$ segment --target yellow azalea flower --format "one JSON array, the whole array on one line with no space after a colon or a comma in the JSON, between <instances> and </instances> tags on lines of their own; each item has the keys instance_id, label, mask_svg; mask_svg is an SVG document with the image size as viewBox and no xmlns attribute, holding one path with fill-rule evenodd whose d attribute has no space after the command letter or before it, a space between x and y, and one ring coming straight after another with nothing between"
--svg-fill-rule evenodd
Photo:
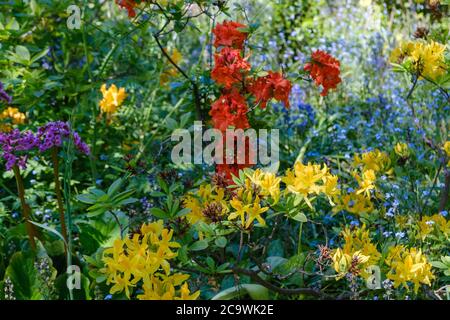
<instances>
[{"instance_id":1,"label":"yellow azalea flower","mask_svg":"<svg viewBox=\"0 0 450 320\"><path fill-rule=\"evenodd\" d=\"M170 67L166 68L167 69L163 71L160 76L160 85L163 86L167 85L167 84L170 80L170 78L175 77L178 73L178 71L174 66L170 65ZM179 65L183 58L182 54L175 48L170 55L171 59L175 64Z\"/></svg>"},{"instance_id":2,"label":"yellow azalea flower","mask_svg":"<svg viewBox=\"0 0 450 320\"><path fill-rule=\"evenodd\" d=\"M113 84L107 89L105 84L101 85L101 90L103 97L99 104L102 113L106 113L107 115L111 115L115 113L122 104L125 99L127 95L124 88L119 89Z\"/></svg>"},{"instance_id":3,"label":"yellow azalea flower","mask_svg":"<svg viewBox=\"0 0 450 320\"><path fill-rule=\"evenodd\" d=\"M265 172L260 169L256 169L252 175L247 174L248 177L254 185L258 186L261 189L259 193L260 196L269 196L273 199L275 205L279 201L280 195L280 186L281 178L277 177L274 173Z\"/></svg>"},{"instance_id":4,"label":"yellow azalea flower","mask_svg":"<svg viewBox=\"0 0 450 320\"><path fill-rule=\"evenodd\" d=\"M199 297L200 293L200 291L194 292L196 293L191 294L187 283L184 283L181 287L180 292L180 296L178 299L176 296L175 300L195 300Z\"/></svg>"},{"instance_id":5,"label":"yellow azalea flower","mask_svg":"<svg viewBox=\"0 0 450 320\"><path fill-rule=\"evenodd\" d=\"M362 255L369 257L368 262L369 265L377 263L381 257L381 255L374 244L372 243L369 235L370 231L366 229L366 225L361 226L363 227L351 229L347 227L342 233L345 243L343 247L343 251L348 254L360 251Z\"/></svg>"},{"instance_id":6,"label":"yellow azalea flower","mask_svg":"<svg viewBox=\"0 0 450 320\"><path fill-rule=\"evenodd\" d=\"M376 178L374 170L370 169L364 171L361 179L358 175L354 175L358 182L360 188L357 190L356 194L365 194L367 198L371 198L370 191L370 190L374 190L376 189L375 184Z\"/></svg>"},{"instance_id":7,"label":"yellow azalea flower","mask_svg":"<svg viewBox=\"0 0 450 320\"><path fill-rule=\"evenodd\" d=\"M448 159L449 157L449 161L446 165L450 167L450 141L446 141L444 144L443 148L442 148L446 154L447 156Z\"/></svg>"},{"instance_id":8,"label":"yellow azalea flower","mask_svg":"<svg viewBox=\"0 0 450 320\"><path fill-rule=\"evenodd\" d=\"M322 191L327 197L329 201L330 205L334 206L336 205L332 200L334 197L335 199L339 197L341 193L340 189L338 187L338 176L332 175L333 174L328 174L323 177L323 182L324 182Z\"/></svg>"},{"instance_id":9,"label":"yellow azalea flower","mask_svg":"<svg viewBox=\"0 0 450 320\"><path fill-rule=\"evenodd\" d=\"M400 143L400 142L395 145L394 150L397 155L402 158L408 158L410 155L410 150L407 144L405 143Z\"/></svg>"},{"instance_id":10,"label":"yellow azalea flower","mask_svg":"<svg viewBox=\"0 0 450 320\"><path fill-rule=\"evenodd\" d=\"M266 224L265 221L261 216L261 214L265 212L270 208L266 207L262 207L262 209L260 205L260 200L257 196L253 204L253 206L248 207L248 213L245 225L245 228L249 228L255 219L263 226L267 225Z\"/></svg>"},{"instance_id":11,"label":"yellow azalea flower","mask_svg":"<svg viewBox=\"0 0 450 320\"><path fill-rule=\"evenodd\" d=\"M230 204L234 210L237 210L234 212L230 213L229 217L228 215L228 220L234 220L239 217L240 217L242 225L246 224L245 223L246 212L247 213L250 206L251 205L243 205L243 203L235 197L230 202Z\"/></svg>"},{"instance_id":12,"label":"yellow azalea flower","mask_svg":"<svg viewBox=\"0 0 450 320\"><path fill-rule=\"evenodd\" d=\"M354 165L357 166L361 165L363 168L363 170L372 170L376 173L391 175L393 173L393 169L391 167L391 161L388 154L377 149L361 154L360 156L356 155L354 157Z\"/></svg>"},{"instance_id":13,"label":"yellow azalea flower","mask_svg":"<svg viewBox=\"0 0 450 320\"><path fill-rule=\"evenodd\" d=\"M428 262L426 257L422 253L421 249L412 248L407 250L404 246L395 246L390 248L385 261L387 265L391 268L387 275L387 278L393 281L395 289L401 285L407 289L409 289L408 283L410 282L414 284L414 290L416 294L421 284L431 286L431 282L435 277L431 270L432 265Z\"/></svg>"},{"instance_id":14,"label":"yellow azalea flower","mask_svg":"<svg viewBox=\"0 0 450 320\"><path fill-rule=\"evenodd\" d=\"M112 294L124 292L129 299L132 291L139 283L143 282L144 295L138 296L139 299L174 299L179 286L188 279L188 275L179 274L171 275L171 272L169 260L173 259L177 256L177 252L172 250L179 248L180 244L172 240L173 234L173 230L164 228L163 221L159 221L142 225L139 232L123 239L116 239L111 247L104 250L102 260L105 267L99 270L107 276L107 285L112 285L110 292ZM186 295L186 287L179 289L181 297L198 297L198 293L191 295Z\"/></svg>"},{"instance_id":15,"label":"yellow azalea flower","mask_svg":"<svg viewBox=\"0 0 450 320\"><path fill-rule=\"evenodd\" d=\"M343 210L348 212L359 216L360 214L365 213L371 213L374 209L373 203L372 203L370 198L367 197L363 194L358 194L355 192L351 192L353 193L345 194L335 199L337 205L333 209L333 213L337 213Z\"/></svg>"},{"instance_id":16,"label":"yellow azalea flower","mask_svg":"<svg viewBox=\"0 0 450 320\"><path fill-rule=\"evenodd\" d=\"M339 247L332 256L333 266L338 275L335 280L339 280L344 277L350 270L354 261L355 261L358 267L364 266L368 261L369 257L364 255L359 251L354 252L353 254L349 254L345 253Z\"/></svg>"},{"instance_id":17,"label":"yellow azalea flower","mask_svg":"<svg viewBox=\"0 0 450 320\"><path fill-rule=\"evenodd\" d=\"M294 165L294 170L288 169L285 177L281 180L287 185L287 191L292 193L299 194L303 195L306 202L311 209L312 205L310 201L309 196L315 194L319 194L323 189L323 179L328 172L328 169L326 165L322 166L309 163L306 165L304 165L300 162L296 162Z\"/></svg>"},{"instance_id":18,"label":"yellow azalea flower","mask_svg":"<svg viewBox=\"0 0 450 320\"><path fill-rule=\"evenodd\" d=\"M431 80L435 80L447 72L445 62L445 54L446 46L434 41L428 42L421 40L417 40L412 42L412 41L401 44L398 48L394 50L391 56L391 61L397 63L401 63L405 62L411 64L412 72L419 75L422 78L426 78Z\"/></svg>"},{"instance_id":19,"label":"yellow azalea flower","mask_svg":"<svg viewBox=\"0 0 450 320\"><path fill-rule=\"evenodd\" d=\"M25 114L20 112L18 108L9 107L0 113L0 121L4 121L7 123L1 123L0 126L0 131L7 132L11 131L12 130L11 125L25 124L26 117Z\"/></svg>"},{"instance_id":20,"label":"yellow azalea flower","mask_svg":"<svg viewBox=\"0 0 450 320\"><path fill-rule=\"evenodd\" d=\"M211 220L205 213L207 213L208 209L213 210L214 206L221 209L220 212L214 212L223 217L229 211L227 203L225 199L225 189L215 186L213 186L206 184L205 185L201 185L196 193L190 193L184 197L183 204L184 208L190 209L190 211L186 216L187 221L192 225L196 224L199 220L210 224Z\"/></svg>"},{"instance_id":21,"label":"yellow azalea flower","mask_svg":"<svg viewBox=\"0 0 450 320\"><path fill-rule=\"evenodd\" d=\"M440 233L448 238L450 235L450 222L445 217L440 214L436 214L432 216L424 216L418 224L419 228L419 232L418 237L423 240L431 234L436 234Z\"/></svg>"},{"instance_id":22,"label":"yellow azalea flower","mask_svg":"<svg viewBox=\"0 0 450 320\"><path fill-rule=\"evenodd\" d=\"M377 264L381 257L381 256L376 247L371 241L369 234L369 230L367 230L365 224L360 228L353 228L355 229L345 228L341 235L344 239L344 246L335 250L332 256L333 266L338 275L337 280L343 277L348 271L354 272L352 268L356 262L358 274L365 279L371 275L366 271L369 266Z\"/></svg>"}]
</instances>

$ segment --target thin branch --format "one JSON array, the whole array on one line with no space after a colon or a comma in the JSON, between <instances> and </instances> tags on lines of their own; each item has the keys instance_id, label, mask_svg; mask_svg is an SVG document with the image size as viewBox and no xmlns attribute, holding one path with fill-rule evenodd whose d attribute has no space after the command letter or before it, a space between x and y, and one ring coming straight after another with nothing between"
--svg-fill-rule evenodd
<instances>
[{"instance_id":1,"label":"thin branch","mask_svg":"<svg viewBox=\"0 0 450 320\"><path fill-rule=\"evenodd\" d=\"M327 299L333 299L333 297L327 294L315 289L309 288L294 288L296 289L281 288L261 278L258 273L252 270L244 269L237 267L231 268L234 274L240 274L248 276L255 282L263 286L272 291L285 295L297 295L304 294L309 295L320 298Z\"/></svg>"}]
</instances>

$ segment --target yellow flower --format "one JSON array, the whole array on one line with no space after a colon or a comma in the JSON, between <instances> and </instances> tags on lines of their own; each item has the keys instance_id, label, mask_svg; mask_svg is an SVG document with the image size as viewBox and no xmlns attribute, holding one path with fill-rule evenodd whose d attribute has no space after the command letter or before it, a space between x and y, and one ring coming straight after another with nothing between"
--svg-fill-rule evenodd
<instances>
[{"instance_id":1,"label":"yellow flower","mask_svg":"<svg viewBox=\"0 0 450 320\"><path fill-rule=\"evenodd\" d=\"M163 221L159 221L142 225L139 234L134 234L130 237L123 239L116 239L112 247L104 250L102 260L105 267L99 270L107 276L107 285L113 284L110 290L111 294L119 293L125 291L126 296L130 298L133 288L143 281L144 294L137 298L142 299L176 299L176 289L190 276L181 274L170 275L170 267L169 260L173 259L177 256L177 252L171 250L181 247L179 243L172 241L173 231L168 229L164 228ZM197 293L190 296L186 292L186 285L180 289L180 295L185 298L190 297L198 297Z\"/></svg>"},{"instance_id":2,"label":"yellow flower","mask_svg":"<svg viewBox=\"0 0 450 320\"><path fill-rule=\"evenodd\" d=\"M190 211L186 216L187 221L192 225L196 224L199 220L210 224L211 220L208 216L204 214L206 209L211 208L215 204L217 208L221 208L221 212L216 212L221 216L225 215L228 211L228 207L227 202L225 199L225 190L222 188L205 184L200 186L196 194L190 193L184 197L183 204L184 208L190 209Z\"/></svg>"},{"instance_id":3,"label":"yellow flower","mask_svg":"<svg viewBox=\"0 0 450 320\"><path fill-rule=\"evenodd\" d=\"M178 70L173 66L171 64L171 66L162 72L160 76L160 84L161 86L165 86L169 82L170 78L174 77L178 74ZM175 64L179 65L183 58L182 54L175 48L170 55L171 59Z\"/></svg>"},{"instance_id":4,"label":"yellow flower","mask_svg":"<svg viewBox=\"0 0 450 320\"><path fill-rule=\"evenodd\" d=\"M257 186L261 189L258 195L265 196L269 196L273 199L275 205L279 201L280 195L280 186L281 178L276 177L275 173L265 172L260 169L256 169L252 175L246 174L251 181L251 182Z\"/></svg>"},{"instance_id":5,"label":"yellow flower","mask_svg":"<svg viewBox=\"0 0 450 320\"><path fill-rule=\"evenodd\" d=\"M428 43L417 41L411 53L411 57L413 62L414 70L422 76L431 80L435 80L446 73L446 69L445 62L444 53L446 49L446 46L436 42L432 41Z\"/></svg>"},{"instance_id":6,"label":"yellow flower","mask_svg":"<svg viewBox=\"0 0 450 320\"><path fill-rule=\"evenodd\" d=\"M393 173L393 169L391 167L391 161L388 154L377 149L361 154L360 156L356 155L354 157L354 165L356 166L361 165L363 168L363 170L367 170L372 169L375 173L379 173L391 175Z\"/></svg>"},{"instance_id":7,"label":"yellow flower","mask_svg":"<svg viewBox=\"0 0 450 320\"><path fill-rule=\"evenodd\" d=\"M368 266L375 265L380 260L381 256L376 247L371 241L369 234L369 230L367 230L365 224L362 227L353 229L345 228L341 234L344 239L344 246L335 250L332 255L333 267L338 274L337 281L347 273L357 271L363 278L367 278L370 274L366 270ZM352 269L357 266L357 270Z\"/></svg>"},{"instance_id":8,"label":"yellow flower","mask_svg":"<svg viewBox=\"0 0 450 320\"><path fill-rule=\"evenodd\" d=\"M114 114L122 104L125 99L127 95L124 88L119 89L113 84L107 89L105 84L101 85L101 90L103 97L99 104L100 106L101 112L110 115Z\"/></svg>"},{"instance_id":9,"label":"yellow flower","mask_svg":"<svg viewBox=\"0 0 450 320\"><path fill-rule=\"evenodd\" d=\"M341 193L340 189L338 187L338 176L330 174L328 174L323 177L323 182L324 182L322 191L327 197L329 201L330 205L334 206L336 205L332 200L332 198L337 198Z\"/></svg>"},{"instance_id":10,"label":"yellow flower","mask_svg":"<svg viewBox=\"0 0 450 320\"><path fill-rule=\"evenodd\" d=\"M243 205L243 203L235 197L230 202L230 206L237 211L231 213L228 217L229 220L234 220L238 217L240 217L242 225L246 224L245 223L246 212L247 213L250 206L251 205Z\"/></svg>"},{"instance_id":11,"label":"yellow flower","mask_svg":"<svg viewBox=\"0 0 450 320\"><path fill-rule=\"evenodd\" d=\"M371 199L369 198L371 197L370 193L370 190L375 190L376 188L375 184L376 178L374 170L370 169L364 171L361 179L358 175L354 175L357 180L360 187L357 191L356 193L357 195L361 194L365 194L367 198Z\"/></svg>"},{"instance_id":12,"label":"yellow flower","mask_svg":"<svg viewBox=\"0 0 450 320\"><path fill-rule=\"evenodd\" d=\"M419 226L419 232L418 236L423 240L427 237L434 232L436 234L441 233L447 237L450 235L450 221L447 221L445 217L440 214L436 214L432 216L424 216L418 224Z\"/></svg>"},{"instance_id":13,"label":"yellow flower","mask_svg":"<svg viewBox=\"0 0 450 320\"><path fill-rule=\"evenodd\" d=\"M0 113L0 120L5 120L9 123L0 124L0 131L7 132L8 132L12 129L10 124L14 125L23 124L25 123L26 118L25 114L20 112L18 108L9 107Z\"/></svg>"},{"instance_id":14,"label":"yellow flower","mask_svg":"<svg viewBox=\"0 0 450 320\"><path fill-rule=\"evenodd\" d=\"M342 278L349 272L350 272L352 267L356 267L361 267L365 265L369 259L369 257L364 255L359 251L354 252L353 254L344 253L339 247L334 253L332 257L333 266L338 275L335 280L338 280ZM355 266L352 265L356 264Z\"/></svg>"},{"instance_id":15,"label":"yellow flower","mask_svg":"<svg viewBox=\"0 0 450 320\"><path fill-rule=\"evenodd\" d=\"M175 300L195 300L199 297L200 293L200 291L194 292L196 293L191 294L187 283L185 283L181 286L180 293L181 294L179 298L175 298Z\"/></svg>"},{"instance_id":16,"label":"yellow flower","mask_svg":"<svg viewBox=\"0 0 450 320\"><path fill-rule=\"evenodd\" d=\"M447 165L448 166L450 167L450 141L446 141L442 149L443 149L447 156L448 159L449 157L449 161Z\"/></svg>"},{"instance_id":17,"label":"yellow flower","mask_svg":"<svg viewBox=\"0 0 450 320\"><path fill-rule=\"evenodd\" d=\"M259 197L256 197L255 202L254 200L253 206L250 206L247 211L248 213L245 225L245 228L249 228L254 220L256 219L262 226L266 225L265 221L261 216L261 214L265 212L270 208L266 207L262 207L262 209L260 205L260 201Z\"/></svg>"},{"instance_id":18,"label":"yellow flower","mask_svg":"<svg viewBox=\"0 0 450 320\"><path fill-rule=\"evenodd\" d=\"M414 290L417 294L420 284L431 286L431 282L435 277L431 270L431 264L427 262L427 258L423 255L421 250L415 248L407 249L403 246L395 246L390 248L385 261L387 265L391 268L386 277L394 282L394 287L396 288L402 285L407 289L409 289L408 283L411 282L414 284Z\"/></svg>"},{"instance_id":19,"label":"yellow flower","mask_svg":"<svg viewBox=\"0 0 450 320\"><path fill-rule=\"evenodd\" d=\"M330 195L337 192L334 187L335 178L330 176L328 168L325 164L324 166L309 163L305 166L300 162L296 162L294 165L294 170L288 169L285 177L281 180L287 185L287 191L293 193L303 195L305 201L310 208L312 208L311 200L307 197L311 195L317 195L326 191L331 192ZM327 180L329 184L325 186Z\"/></svg>"},{"instance_id":20,"label":"yellow flower","mask_svg":"<svg viewBox=\"0 0 450 320\"><path fill-rule=\"evenodd\" d=\"M356 215L359 215L363 213L368 213L373 212L374 208L370 198L367 197L363 194L358 194L355 192L351 192L353 193L343 195L335 200L337 202L337 206L333 208L333 213L337 213L343 210Z\"/></svg>"},{"instance_id":21,"label":"yellow flower","mask_svg":"<svg viewBox=\"0 0 450 320\"><path fill-rule=\"evenodd\" d=\"M446 73L445 57L444 57L446 46L434 41L428 42L421 40L415 40L417 41L404 43L394 50L391 56L391 61L397 63L401 63L405 62L411 65L411 71L421 77L419 78L426 78L431 80L435 80Z\"/></svg>"},{"instance_id":22,"label":"yellow flower","mask_svg":"<svg viewBox=\"0 0 450 320\"><path fill-rule=\"evenodd\" d=\"M400 143L400 142L395 145L394 150L397 155L402 158L408 158L410 155L410 150L407 144L405 143Z\"/></svg>"}]
</instances>

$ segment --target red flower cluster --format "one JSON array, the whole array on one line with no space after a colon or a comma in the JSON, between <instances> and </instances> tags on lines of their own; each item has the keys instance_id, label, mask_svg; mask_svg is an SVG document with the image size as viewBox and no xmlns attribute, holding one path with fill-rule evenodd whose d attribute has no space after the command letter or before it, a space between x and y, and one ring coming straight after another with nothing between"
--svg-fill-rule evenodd
<instances>
[{"instance_id":1,"label":"red flower cluster","mask_svg":"<svg viewBox=\"0 0 450 320\"><path fill-rule=\"evenodd\" d=\"M210 112L214 128L219 129L223 134L229 126L238 129L248 129L250 126L247 115L249 109L245 96L248 92L253 95L262 108L266 107L268 101L273 98L284 103L289 108L289 96L291 89L291 83L283 77L281 73L271 72L266 76L246 81L245 77L251 68L246 59L241 56L248 34L240 29L246 29L245 25L235 22L225 21L214 28L213 33L215 37L214 46L219 50L215 55L215 66L211 73L211 78L223 87L221 97L213 103ZM217 174L222 176L228 183L232 183L232 175L238 175L239 170L251 166L256 150L252 150L248 138L245 142L245 149L244 154L236 148L234 163L230 164L217 164L216 168ZM218 141L219 148L224 146L227 141ZM238 162L238 158L245 160L243 164ZM234 145L239 144L243 141L234 141Z\"/></svg>"},{"instance_id":2,"label":"red flower cluster","mask_svg":"<svg viewBox=\"0 0 450 320\"><path fill-rule=\"evenodd\" d=\"M266 108L267 103L270 99L274 98L278 101L283 102L286 108L289 108L290 105L289 100L289 95L291 91L292 86L290 80L284 79L281 73L269 71L269 74L266 76L258 78L249 86L249 91L256 97L256 102L260 104L261 108Z\"/></svg>"},{"instance_id":3,"label":"red flower cluster","mask_svg":"<svg viewBox=\"0 0 450 320\"><path fill-rule=\"evenodd\" d=\"M135 2L137 1L131 0L115 0L118 5L123 8L125 8L128 12L128 16L130 17L134 17L136 16L135 7L139 6L137 5L139 4Z\"/></svg>"},{"instance_id":4,"label":"red flower cluster","mask_svg":"<svg viewBox=\"0 0 450 320\"><path fill-rule=\"evenodd\" d=\"M230 89L234 84L239 83L243 80L243 76L246 72L250 70L250 64L246 61L241 56L240 50L227 47L225 47L217 54L215 54L215 66L211 74L211 78L220 84L224 85L226 89Z\"/></svg>"},{"instance_id":5,"label":"red flower cluster","mask_svg":"<svg viewBox=\"0 0 450 320\"><path fill-rule=\"evenodd\" d=\"M213 127L221 131L225 132L227 128L231 126L237 129L246 129L250 127L247 117L248 107L245 98L236 90L234 90L229 93L224 93L217 101L213 103L211 109L210 114L212 117Z\"/></svg>"},{"instance_id":6,"label":"red flower cluster","mask_svg":"<svg viewBox=\"0 0 450 320\"><path fill-rule=\"evenodd\" d=\"M322 85L323 89L321 95L325 97L330 89L335 89L341 81L340 74L340 62L335 58L323 51L319 50L313 52L311 58L311 62L305 65L304 70L309 72L312 79L315 81L316 85Z\"/></svg>"},{"instance_id":7,"label":"red flower cluster","mask_svg":"<svg viewBox=\"0 0 450 320\"><path fill-rule=\"evenodd\" d=\"M241 50L243 49L243 45L247 37L247 33L243 32L238 29L246 28L246 26L237 22L229 21L231 22L226 21L225 20L223 24L219 24L214 28L213 33L215 37L214 46L217 48L221 46L233 48Z\"/></svg>"}]
</instances>

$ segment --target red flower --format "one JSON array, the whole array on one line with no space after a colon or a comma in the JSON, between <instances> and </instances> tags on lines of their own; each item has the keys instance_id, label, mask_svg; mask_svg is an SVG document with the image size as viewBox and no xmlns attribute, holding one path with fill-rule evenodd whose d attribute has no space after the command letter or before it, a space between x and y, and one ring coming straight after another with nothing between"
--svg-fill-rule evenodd
<instances>
[{"instance_id":1,"label":"red flower","mask_svg":"<svg viewBox=\"0 0 450 320\"><path fill-rule=\"evenodd\" d=\"M210 111L210 115L212 116L213 126L217 129L223 132L230 126L232 126L238 129L245 129L250 127L247 116L248 109L247 104L244 97L239 94L236 89L231 92L224 94L215 102L213 104Z\"/></svg>"},{"instance_id":2,"label":"red flower","mask_svg":"<svg viewBox=\"0 0 450 320\"><path fill-rule=\"evenodd\" d=\"M284 79L281 73L269 71L269 75L256 79L249 87L249 91L255 96L257 103L260 103L261 107L264 108L266 107L267 103L270 99L274 98L278 101L283 102L287 109L290 105L289 100L289 96L291 91L292 85L290 81L286 79Z\"/></svg>"},{"instance_id":3,"label":"red flower","mask_svg":"<svg viewBox=\"0 0 450 320\"><path fill-rule=\"evenodd\" d=\"M135 17L136 15L136 13L134 9L138 4L133 0L116 0L116 2L120 7L125 8L128 12L128 16L131 17Z\"/></svg>"},{"instance_id":4,"label":"red flower","mask_svg":"<svg viewBox=\"0 0 450 320\"><path fill-rule=\"evenodd\" d=\"M340 62L336 59L327 53L318 49L317 51L313 52L311 58L311 62L305 65L304 70L309 71L311 78L315 81L316 85L322 85L323 89L321 95L325 97L330 89L335 89L341 81L340 74Z\"/></svg>"},{"instance_id":5,"label":"red flower","mask_svg":"<svg viewBox=\"0 0 450 320\"><path fill-rule=\"evenodd\" d=\"M215 40L214 45L216 48L220 46L230 47L241 50L245 41L247 37L247 33L239 31L238 28L246 28L246 25L241 24L237 22L230 21L230 22L224 20L223 24L219 24L212 30L215 36Z\"/></svg>"},{"instance_id":6,"label":"red flower","mask_svg":"<svg viewBox=\"0 0 450 320\"><path fill-rule=\"evenodd\" d=\"M216 81L216 82L225 86L225 88L230 89L233 85L233 84L241 82L243 78L243 73L244 73L250 70L250 64L241 57L239 50L225 47L217 54L215 54L215 66L211 74L211 78Z\"/></svg>"}]
</instances>

